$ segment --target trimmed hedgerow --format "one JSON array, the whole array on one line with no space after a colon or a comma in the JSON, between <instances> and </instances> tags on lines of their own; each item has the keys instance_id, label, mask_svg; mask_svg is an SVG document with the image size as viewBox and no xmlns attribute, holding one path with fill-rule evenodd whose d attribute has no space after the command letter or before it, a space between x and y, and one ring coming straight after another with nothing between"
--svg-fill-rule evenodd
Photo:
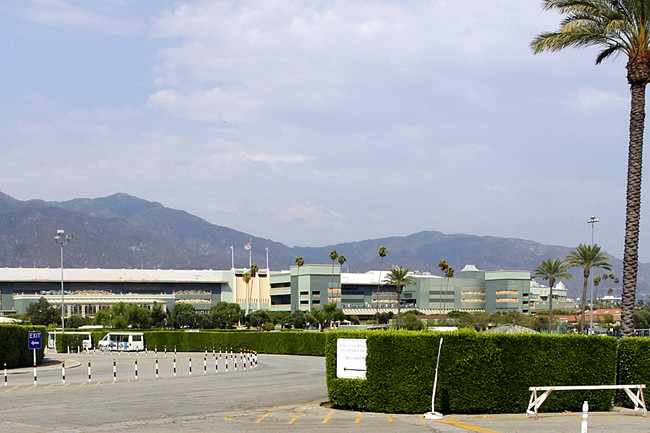
<instances>
[{"instance_id":1,"label":"trimmed hedgerow","mask_svg":"<svg viewBox=\"0 0 650 433\"><path fill-rule=\"evenodd\" d=\"M419 413L431 410L431 398L439 338L444 337L436 399L436 410L448 413L489 413L522 412L526 410L530 396L529 386L614 384L616 377L616 339L607 337L479 334L473 332L431 333L396 331L329 332L326 343L327 382L330 402L339 407L359 410L400 413ZM336 342L337 338L365 338L367 342L366 379L340 379L336 377ZM608 410L613 398L613 391L594 391L584 392L565 391L552 394L543 406L544 411L579 410L584 400L589 400L593 410Z\"/></svg>"},{"instance_id":2,"label":"trimmed hedgerow","mask_svg":"<svg viewBox=\"0 0 650 433\"><path fill-rule=\"evenodd\" d=\"M201 352L207 348L208 350L226 348L255 350L259 353L276 354L303 355L324 356L325 334L318 332L290 331L282 332L203 331L197 332L169 331L138 331L143 332L146 347L150 350L164 351L165 345L168 351L175 350L185 352ZM109 332L96 330L93 334L93 344L95 344Z\"/></svg>"},{"instance_id":3,"label":"trimmed hedgerow","mask_svg":"<svg viewBox=\"0 0 650 433\"><path fill-rule=\"evenodd\" d=\"M11 325L0 325L0 369L6 362L7 368L24 367L33 365L33 349L28 349L29 331L41 331L43 347L36 350L37 365L41 363L43 359L47 335L43 326L33 326Z\"/></svg>"},{"instance_id":4,"label":"trimmed hedgerow","mask_svg":"<svg viewBox=\"0 0 650 433\"><path fill-rule=\"evenodd\" d=\"M618 383L627 385L630 384L648 384L650 381L650 338L644 337L635 337L633 338L624 338L619 341L618 366ZM633 407L633 404L623 390L617 394L617 403L621 404L627 407ZM647 391L644 389L644 401L647 396Z\"/></svg>"}]
</instances>

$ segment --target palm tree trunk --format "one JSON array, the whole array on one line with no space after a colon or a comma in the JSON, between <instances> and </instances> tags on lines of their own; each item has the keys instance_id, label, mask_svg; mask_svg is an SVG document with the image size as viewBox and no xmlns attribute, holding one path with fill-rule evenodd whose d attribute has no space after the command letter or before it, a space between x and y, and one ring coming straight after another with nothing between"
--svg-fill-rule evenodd
<instances>
[{"instance_id":1,"label":"palm tree trunk","mask_svg":"<svg viewBox=\"0 0 650 433\"><path fill-rule=\"evenodd\" d=\"M623 262L623 277L621 323L622 337L631 337L634 333L634 306L635 302L638 265L638 252L642 167L643 145L645 114L645 90L650 74L648 63L646 61L639 64L628 63L628 78L631 88L631 105L629 133L630 137L628 157L628 164L626 204L625 242Z\"/></svg>"}]
</instances>

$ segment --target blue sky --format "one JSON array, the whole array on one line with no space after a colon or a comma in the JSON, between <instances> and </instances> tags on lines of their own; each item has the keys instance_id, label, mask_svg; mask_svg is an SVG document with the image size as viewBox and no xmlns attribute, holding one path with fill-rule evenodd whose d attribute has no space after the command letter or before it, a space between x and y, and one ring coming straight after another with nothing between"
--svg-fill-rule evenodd
<instances>
[{"instance_id":1,"label":"blue sky","mask_svg":"<svg viewBox=\"0 0 650 433\"><path fill-rule=\"evenodd\" d=\"M598 216L595 240L614 256L622 257L628 130L629 94L622 57L595 67L593 48L532 56L528 43L538 32L557 29L560 17L541 10L541 1L503 0L300 1L280 0L240 1L127 1L8 0L0 3L1 56L0 190L18 199L65 200L124 192L193 213L211 222L292 245L313 246L413 233L424 230L520 238L570 247L591 241L590 215ZM641 261L650 261L650 246L645 246L648 211L642 209Z\"/></svg>"}]
</instances>

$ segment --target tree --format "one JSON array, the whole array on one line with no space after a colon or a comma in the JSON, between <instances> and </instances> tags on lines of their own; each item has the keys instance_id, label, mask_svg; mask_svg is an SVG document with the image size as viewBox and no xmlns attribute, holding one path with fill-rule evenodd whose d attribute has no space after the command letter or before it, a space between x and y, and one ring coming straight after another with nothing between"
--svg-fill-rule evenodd
<instances>
[{"instance_id":1,"label":"tree","mask_svg":"<svg viewBox=\"0 0 650 433\"><path fill-rule=\"evenodd\" d=\"M26 314L33 325L42 325L47 326L54 323L60 323L60 310L51 306L47 300L43 297L40 297L38 301L31 303L26 310Z\"/></svg>"},{"instance_id":2,"label":"tree","mask_svg":"<svg viewBox=\"0 0 650 433\"><path fill-rule=\"evenodd\" d=\"M150 311L146 308L133 304L128 304L125 310L125 318L128 324L135 328L149 328L151 325L151 316Z\"/></svg>"},{"instance_id":3,"label":"tree","mask_svg":"<svg viewBox=\"0 0 650 433\"><path fill-rule=\"evenodd\" d=\"M84 318L83 318L79 315L71 315L66 321L66 329L71 328L79 328L79 327L84 325L85 323Z\"/></svg>"},{"instance_id":4,"label":"tree","mask_svg":"<svg viewBox=\"0 0 650 433\"><path fill-rule=\"evenodd\" d=\"M339 255L338 257L338 261L341 267L341 271L343 265L346 261L347 260L345 256L343 255Z\"/></svg>"},{"instance_id":5,"label":"tree","mask_svg":"<svg viewBox=\"0 0 650 433\"><path fill-rule=\"evenodd\" d=\"M571 268L575 267L579 267L583 269L584 282L583 283L583 292L581 302L581 333L584 332L585 316L587 289L587 284L590 274L592 268L597 268L611 270L612 266L607 260L606 252L602 251L597 244L592 245L580 244L575 250L571 251L565 260Z\"/></svg>"},{"instance_id":6,"label":"tree","mask_svg":"<svg viewBox=\"0 0 650 433\"><path fill-rule=\"evenodd\" d=\"M331 285L332 283L332 288L334 288L334 263L337 258L338 258L338 254L336 250L332 250L329 254L329 256L332 261L332 280Z\"/></svg>"},{"instance_id":7,"label":"tree","mask_svg":"<svg viewBox=\"0 0 650 433\"><path fill-rule=\"evenodd\" d=\"M409 313L404 316L404 329L414 331L418 331L424 329L426 325L422 320L418 319L416 315L412 313Z\"/></svg>"},{"instance_id":8,"label":"tree","mask_svg":"<svg viewBox=\"0 0 650 433\"><path fill-rule=\"evenodd\" d=\"M161 328L165 326L165 323L167 319L167 314L165 310L160 306L155 301L150 313L153 326Z\"/></svg>"},{"instance_id":9,"label":"tree","mask_svg":"<svg viewBox=\"0 0 650 433\"><path fill-rule=\"evenodd\" d=\"M568 273L569 265L564 263L564 261L560 259L553 259L547 258L546 260L542 260L539 266L534 269L534 276L549 281L549 333L553 333L552 309L553 307L553 290L556 280L563 279L571 279L572 275Z\"/></svg>"},{"instance_id":10,"label":"tree","mask_svg":"<svg viewBox=\"0 0 650 433\"><path fill-rule=\"evenodd\" d=\"M634 333L634 307L636 295L642 170L643 146L645 115L645 90L650 77L650 2L643 0L545 0L544 9L555 10L565 16L558 31L539 34L531 43L531 47L536 54L545 51L555 51L571 47L596 46L602 49L596 59L596 65L611 56L622 54L627 57L627 79L631 92L626 202L625 245L624 249L621 329L623 337L631 337Z\"/></svg>"},{"instance_id":11,"label":"tree","mask_svg":"<svg viewBox=\"0 0 650 433\"><path fill-rule=\"evenodd\" d=\"M251 275L249 272L245 272L242 276L242 279L246 285L246 309L245 314L248 315L250 311L250 300L249 283L251 279Z\"/></svg>"},{"instance_id":12,"label":"tree","mask_svg":"<svg viewBox=\"0 0 650 433\"><path fill-rule=\"evenodd\" d=\"M416 283L414 277L408 274L409 270L405 268L394 266L388 274L387 274L385 282L386 285L392 285L396 287L397 298L398 312L398 329L401 329L401 296L402 290L405 285L415 285Z\"/></svg>"},{"instance_id":13,"label":"tree","mask_svg":"<svg viewBox=\"0 0 650 433\"><path fill-rule=\"evenodd\" d=\"M191 304L183 303L177 303L173 308L171 313L171 317L172 325L177 328L183 328L194 327L196 320L196 312L194 308Z\"/></svg>"},{"instance_id":14,"label":"tree","mask_svg":"<svg viewBox=\"0 0 650 433\"><path fill-rule=\"evenodd\" d=\"M233 328L243 319L243 313L239 304L235 303L229 303L224 301L220 301L215 305L211 307L208 314L212 321L214 326L221 329L226 329Z\"/></svg>"},{"instance_id":15,"label":"tree","mask_svg":"<svg viewBox=\"0 0 650 433\"><path fill-rule=\"evenodd\" d=\"M378 312L379 306L379 301L380 287L382 279L382 275L384 259L389 251L386 247L382 246L378 249L378 254L381 260L380 267L379 279L377 288L376 305L376 309Z\"/></svg>"}]
</instances>

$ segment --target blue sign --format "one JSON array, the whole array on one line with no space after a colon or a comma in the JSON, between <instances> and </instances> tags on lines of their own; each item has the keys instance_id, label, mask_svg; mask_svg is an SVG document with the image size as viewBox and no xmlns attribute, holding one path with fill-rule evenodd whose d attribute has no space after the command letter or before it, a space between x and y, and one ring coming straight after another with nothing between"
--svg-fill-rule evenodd
<instances>
[{"instance_id":1,"label":"blue sign","mask_svg":"<svg viewBox=\"0 0 650 433\"><path fill-rule=\"evenodd\" d=\"M41 331L29 331L29 335L28 346L29 349L41 349L42 347L42 336Z\"/></svg>"}]
</instances>

